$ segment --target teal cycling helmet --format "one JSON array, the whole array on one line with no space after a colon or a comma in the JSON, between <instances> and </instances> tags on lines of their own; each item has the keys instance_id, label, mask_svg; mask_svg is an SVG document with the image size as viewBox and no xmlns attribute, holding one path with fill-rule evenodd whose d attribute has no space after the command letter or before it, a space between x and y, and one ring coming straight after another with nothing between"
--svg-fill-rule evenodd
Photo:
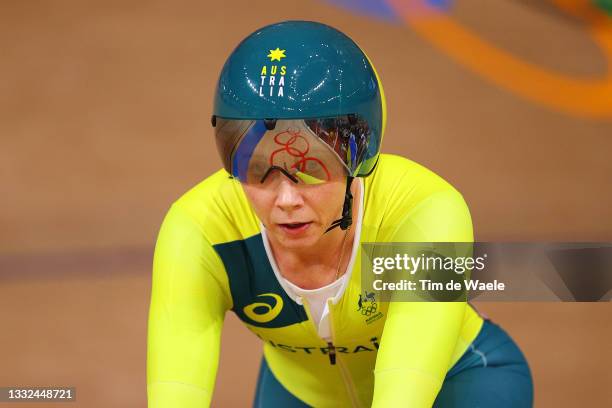
<instances>
[{"instance_id":1,"label":"teal cycling helmet","mask_svg":"<svg viewBox=\"0 0 612 408\"><path fill-rule=\"evenodd\" d=\"M230 119L251 119L255 120L328 118L346 115L355 115L364 119L367 123L371 132L365 153L358 164L354 176L366 176L372 171L378 158L386 119L384 92L379 78L373 66L366 55L353 40L341 32L325 24L307 21L287 21L266 26L256 31L243 40L230 55L221 72L214 97L213 122L219 117Z\"/></svg>"},{"instance_id":2,"label":"teal cycling helmet","mask_svg":"<svg viewBox=\"0 0 612 408\"><path fill-rule=\"evenodd\" d=\"M261 28L244 39L233 51L222 68L214 96L212 123L216 128L217 145L227 171L241 181L245 180L248 162L266 130L274 130L277 121L301 120L310 131L335 150L347 170L346 196L342 216L330 229L336 226L346 229L350 226L352 198L349 188L354 177L365 177L373 171L378 160L386 119L384 91L376 71L369 59L356 43L343 33L325 24L306 21L286 21Z\"/></svg>"}]
</instances>

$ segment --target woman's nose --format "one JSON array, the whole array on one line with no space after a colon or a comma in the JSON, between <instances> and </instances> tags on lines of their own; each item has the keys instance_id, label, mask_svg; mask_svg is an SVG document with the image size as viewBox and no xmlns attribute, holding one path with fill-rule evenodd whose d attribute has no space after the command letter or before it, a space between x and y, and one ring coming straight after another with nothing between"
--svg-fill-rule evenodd
<instances>
[{"instance_id":1,"label":"woman's nose","mask_svg":"<svg viewBox=\"0 0 612 408\"><path fill-rule=\"evenodd\" d=\"M283 177L278 187L278 192L276 200L276 205L284 210L290 210L301 207L303 204L303 199L298 187L292 182L290 180Z\"/></svg>"}]
</instances>

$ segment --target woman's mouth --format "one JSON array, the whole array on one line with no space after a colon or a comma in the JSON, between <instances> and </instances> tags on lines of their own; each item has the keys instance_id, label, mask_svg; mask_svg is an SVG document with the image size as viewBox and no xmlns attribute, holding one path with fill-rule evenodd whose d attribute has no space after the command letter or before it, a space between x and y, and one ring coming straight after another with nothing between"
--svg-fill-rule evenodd
<instances>
[{"instance_id":1,"label":"woman's mouth","mask_svg":"<svg viewBox=\"0 0 612 408\"><path fill-rule=\"evenodd\" d=\"M312 222L307 222L301 223L297 222L299 223L286 223L278 224L282 230L286 233L290 235L298 235L302 233L307 230L311 223Z\"/></svg>"}]
</instances>

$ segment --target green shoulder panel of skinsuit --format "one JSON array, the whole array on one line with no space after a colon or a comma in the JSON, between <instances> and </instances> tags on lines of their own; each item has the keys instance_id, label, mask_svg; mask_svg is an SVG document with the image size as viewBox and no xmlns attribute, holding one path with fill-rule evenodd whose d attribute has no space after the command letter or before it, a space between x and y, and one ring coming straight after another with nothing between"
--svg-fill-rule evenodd
<instances>
[{"instance_id":1,"label":"green shoulder panel of skinsuit","mask_svg":"<svg viewBox=\"0 0 612 408\"><path fill-rule=\"evenodd\" d=\"M360 294L360 262L354 263L349 282L341 298L330 309L332 336L337 352L337 365L330 364L327 343L319 338L306 308L292 300L279 284L266 254L259 224L238 182L229 178L225 171L219 171L193 188L173 204L161 227L155 251L148 338L147 382L150 407L201 407L210 405L218 363L221 330L226 311L231 309L264 343L264 354L273 373L287 390L310 405L318 407L363 406L387 407L394 406L428 407L432 405L447 372L466 350L482 326L482 318L466 303L379 303L379 308L368 316L357 308ZM370 177L364 179L365 190L360 242L390 242L473 241L472 226L469 211L461 195L444 180L418 164L397 156L381 155L378 165Z\"/></svg>"}]
</instances>

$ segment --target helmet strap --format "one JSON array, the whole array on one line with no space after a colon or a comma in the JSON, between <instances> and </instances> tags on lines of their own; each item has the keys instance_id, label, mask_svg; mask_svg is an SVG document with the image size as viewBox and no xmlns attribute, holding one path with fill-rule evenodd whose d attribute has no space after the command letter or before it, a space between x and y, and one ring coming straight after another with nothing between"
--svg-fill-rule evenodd
<instances>
[{"instance_id":1,"label":"helmet strap","mask_svg":"<svg viewBox=\"0 0 612 408\"><path fill-rule=\"evenodd\" d=\"M330 231L339 226L343 230L347 230L352 224L352 209L353 197L351 191L351 185L354 178L353 176L347 176L346 187L342 213L342 217L339 219L334 221L325 233Z\"/></svg>"}]
</instances>

